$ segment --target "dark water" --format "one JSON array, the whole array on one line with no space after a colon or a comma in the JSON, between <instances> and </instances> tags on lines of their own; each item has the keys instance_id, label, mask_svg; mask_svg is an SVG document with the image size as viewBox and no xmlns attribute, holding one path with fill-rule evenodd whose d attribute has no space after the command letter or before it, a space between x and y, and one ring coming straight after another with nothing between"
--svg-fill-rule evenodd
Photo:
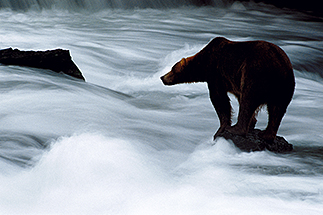
<instances>
[{"instance_id":1,"label":"dark water","mask_svg":"<svg viewBox=\"0 0 323 215\"><path fill-rule=\"evenodd\" d=\"M60 1L66 4L53 7L55 1L42 1L38 4L23 6L24 10L17 10L6 1L1 0L3 8L0 12L0 48L13 47L28 50L42 50L58 48L69 49L74 60L88 81L84 83L42 70L12 66L0 66L0 168L0 214L285 214L322 214L323 168L323 83L321 77L323 73L323 25L320 20L298 12L279 9L261 4L245 4L237 3L227 7L196 7L192 5L168 8L136 8L128 9L102 6L105 1L96 1L92 4L79 9L75 4L79 2L89 5L91 1ZM216 36L223 36L233 40L265 40L275 43L284 49L293 63L297 83L294 97L278 132L295 146L294 152L287 154L275 154L268 152L244 153L235 148L230 142L220 139L214 143L211 139L219 124L217 117L209 100L207 86L203 83L165 87L158 78L168 71L179 59L195 54ZM265 110L259 116L258 128L266 127L267 116ZM236 114L238 103L232 98ZM103 10L91 10L99 5Z\"/></svg>"}]
</instances>

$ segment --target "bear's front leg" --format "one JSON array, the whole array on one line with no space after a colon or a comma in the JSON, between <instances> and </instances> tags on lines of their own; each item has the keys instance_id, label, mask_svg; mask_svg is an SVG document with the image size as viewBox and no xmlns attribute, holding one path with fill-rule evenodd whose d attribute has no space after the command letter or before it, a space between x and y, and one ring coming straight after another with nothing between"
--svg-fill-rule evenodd
<instances>
[{"instance_id":1,"label":"bear's front leg","mask_svg":"<svg viewBox=\"0 0 323 215\"><path fill-rule=\"evenodd\" d=\"M222 133L228 128L231 127L229 125L227 126L220 126L219 128L214 135L213 140L214 140Z\"/></svg>"},{"instance_id":2,"label":"bear's front leg","mask_svg":"<svg viewBox=\"0 0 323 215\"><path fill-rule=\"evenodd\" d=\"M253 102L254 99L250 98L247 93L245 93L240 100L240 105L239 110L238 119L237 123L233 126L227 129L229 132L237 135L246 136L246 135L251 128L251 131L254 127L256 123L256 117L255 119L256 110L259 106L259 103Z\"/></svg>"},{"instance_id":3,"label":"bear's front leg","mask_svg":"<svg viewBox=\"0 0 323 215\"><path fill-rule=\"evenodd\" d=\"M222 90L222 92L217 88L209 85L210 98L213 105L217 113L218 117L220 121L220 127L217 131L214 136L214 139L226 129L231 126L231 116L232 108L230 102L230 100L226 92Z\"/></svg>"}]
</instances>

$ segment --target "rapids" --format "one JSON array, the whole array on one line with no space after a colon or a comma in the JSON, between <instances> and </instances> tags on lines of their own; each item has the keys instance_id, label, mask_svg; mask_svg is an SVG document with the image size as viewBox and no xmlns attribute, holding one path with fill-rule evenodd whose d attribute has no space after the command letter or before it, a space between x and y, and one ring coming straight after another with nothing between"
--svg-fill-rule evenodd
<instances>
[{"instance_id":1,"label":"rapids","mask_svg":"<svg viewBox=\"0 0 323 215\"><path fill-rule=\"evenodd\" d=\"M56 1L14 1L17 5L9 5L11 1L1 0L0 21L0 48L14 47L24 50L44 50L58 48L69 49L74 61L86 77L86 83L50 71L16 66L0 66L0 214L258 214L323 214L323 79L323 26L322 19L294 11L278 9L270 5L238 2L226 7L198 7L182 3L171 7L115 7L93 4L80 8L73 3L89 1L64 1L66 8L52 4L40 5ZM195 54L216 36L223 36L233 40L265 40L275 43L284 49L292 61L296 77L296 91L278 133L294 145L295 150L287 154L275 154L267 151L247 153L240 151L224 139L211 140L219 124L217 117L208 96L208 91L205 83L179 85L171 87L164 86L158 77L169 71L172 65L180 59ZM265 109L259 114L257 127L264 129L268 118ZM237 101L231 96L236 120L238 109Z\"/></svg>"}]
</instances>

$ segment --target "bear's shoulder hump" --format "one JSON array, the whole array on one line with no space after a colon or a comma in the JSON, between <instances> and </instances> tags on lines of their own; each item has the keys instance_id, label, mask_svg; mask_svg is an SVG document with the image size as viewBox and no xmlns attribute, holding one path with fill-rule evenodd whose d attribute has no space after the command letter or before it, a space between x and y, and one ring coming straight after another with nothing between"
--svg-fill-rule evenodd
<instances>
[{"instance_id":1,"label":"bear's shoulder hump","mask_svg":"<svg viewBox=\"0 0 323 215\"><path fill-rule=\"evenodd\" d=\"M213 39L212 40L209 44L210 46L217 47L224 44L230 43L231 41L223 37L217 37Z\"/></svg>"}]
</instances>

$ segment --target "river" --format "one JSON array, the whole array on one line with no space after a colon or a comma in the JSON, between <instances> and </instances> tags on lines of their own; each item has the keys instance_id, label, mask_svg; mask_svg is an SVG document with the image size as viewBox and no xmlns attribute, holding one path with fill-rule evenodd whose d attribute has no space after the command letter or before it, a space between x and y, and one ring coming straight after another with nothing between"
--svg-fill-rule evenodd
<instances>
[{"instance_id":1,"label":"river","mask_svg":"<svg viewBox=\"0 0 323 215\"><path fill-rule=\"evenodd\" d=\"M43 50L61 48L70 50L73 59L84 75L86 83L50 71L25 67L0 65L0 214L249 214L323 214L323 208L323 45L323 19L292 10L277 8L269 5L250 3L219 4L211 7L200 7L180 1L167 1L149 5L152 1L138 1L138 7L129 1L111 1L115 5L107 4L104 0L62 1L40 0L36 2L25 0L11 2L2 0L0 14L0 49L11 47L26 50ZM173 64L183 57L191 56L201 49L213 38L218 36L240 41L255 40L266 40L280 46L291 59L296 77L296 91L278 132L294 145L294 151L286 154L277 154L266 151L248 153L239 151L232 143L223 139L211 140L219 125L217 116L209 99L206 83L176 85L171 87L164 86L158 77L169 71ZM259 114L258 128L265 128L267 121L266 109ZM238 111L237 101L231 96L235 113L234 122Z\"/></svg>"}]
</instances>

